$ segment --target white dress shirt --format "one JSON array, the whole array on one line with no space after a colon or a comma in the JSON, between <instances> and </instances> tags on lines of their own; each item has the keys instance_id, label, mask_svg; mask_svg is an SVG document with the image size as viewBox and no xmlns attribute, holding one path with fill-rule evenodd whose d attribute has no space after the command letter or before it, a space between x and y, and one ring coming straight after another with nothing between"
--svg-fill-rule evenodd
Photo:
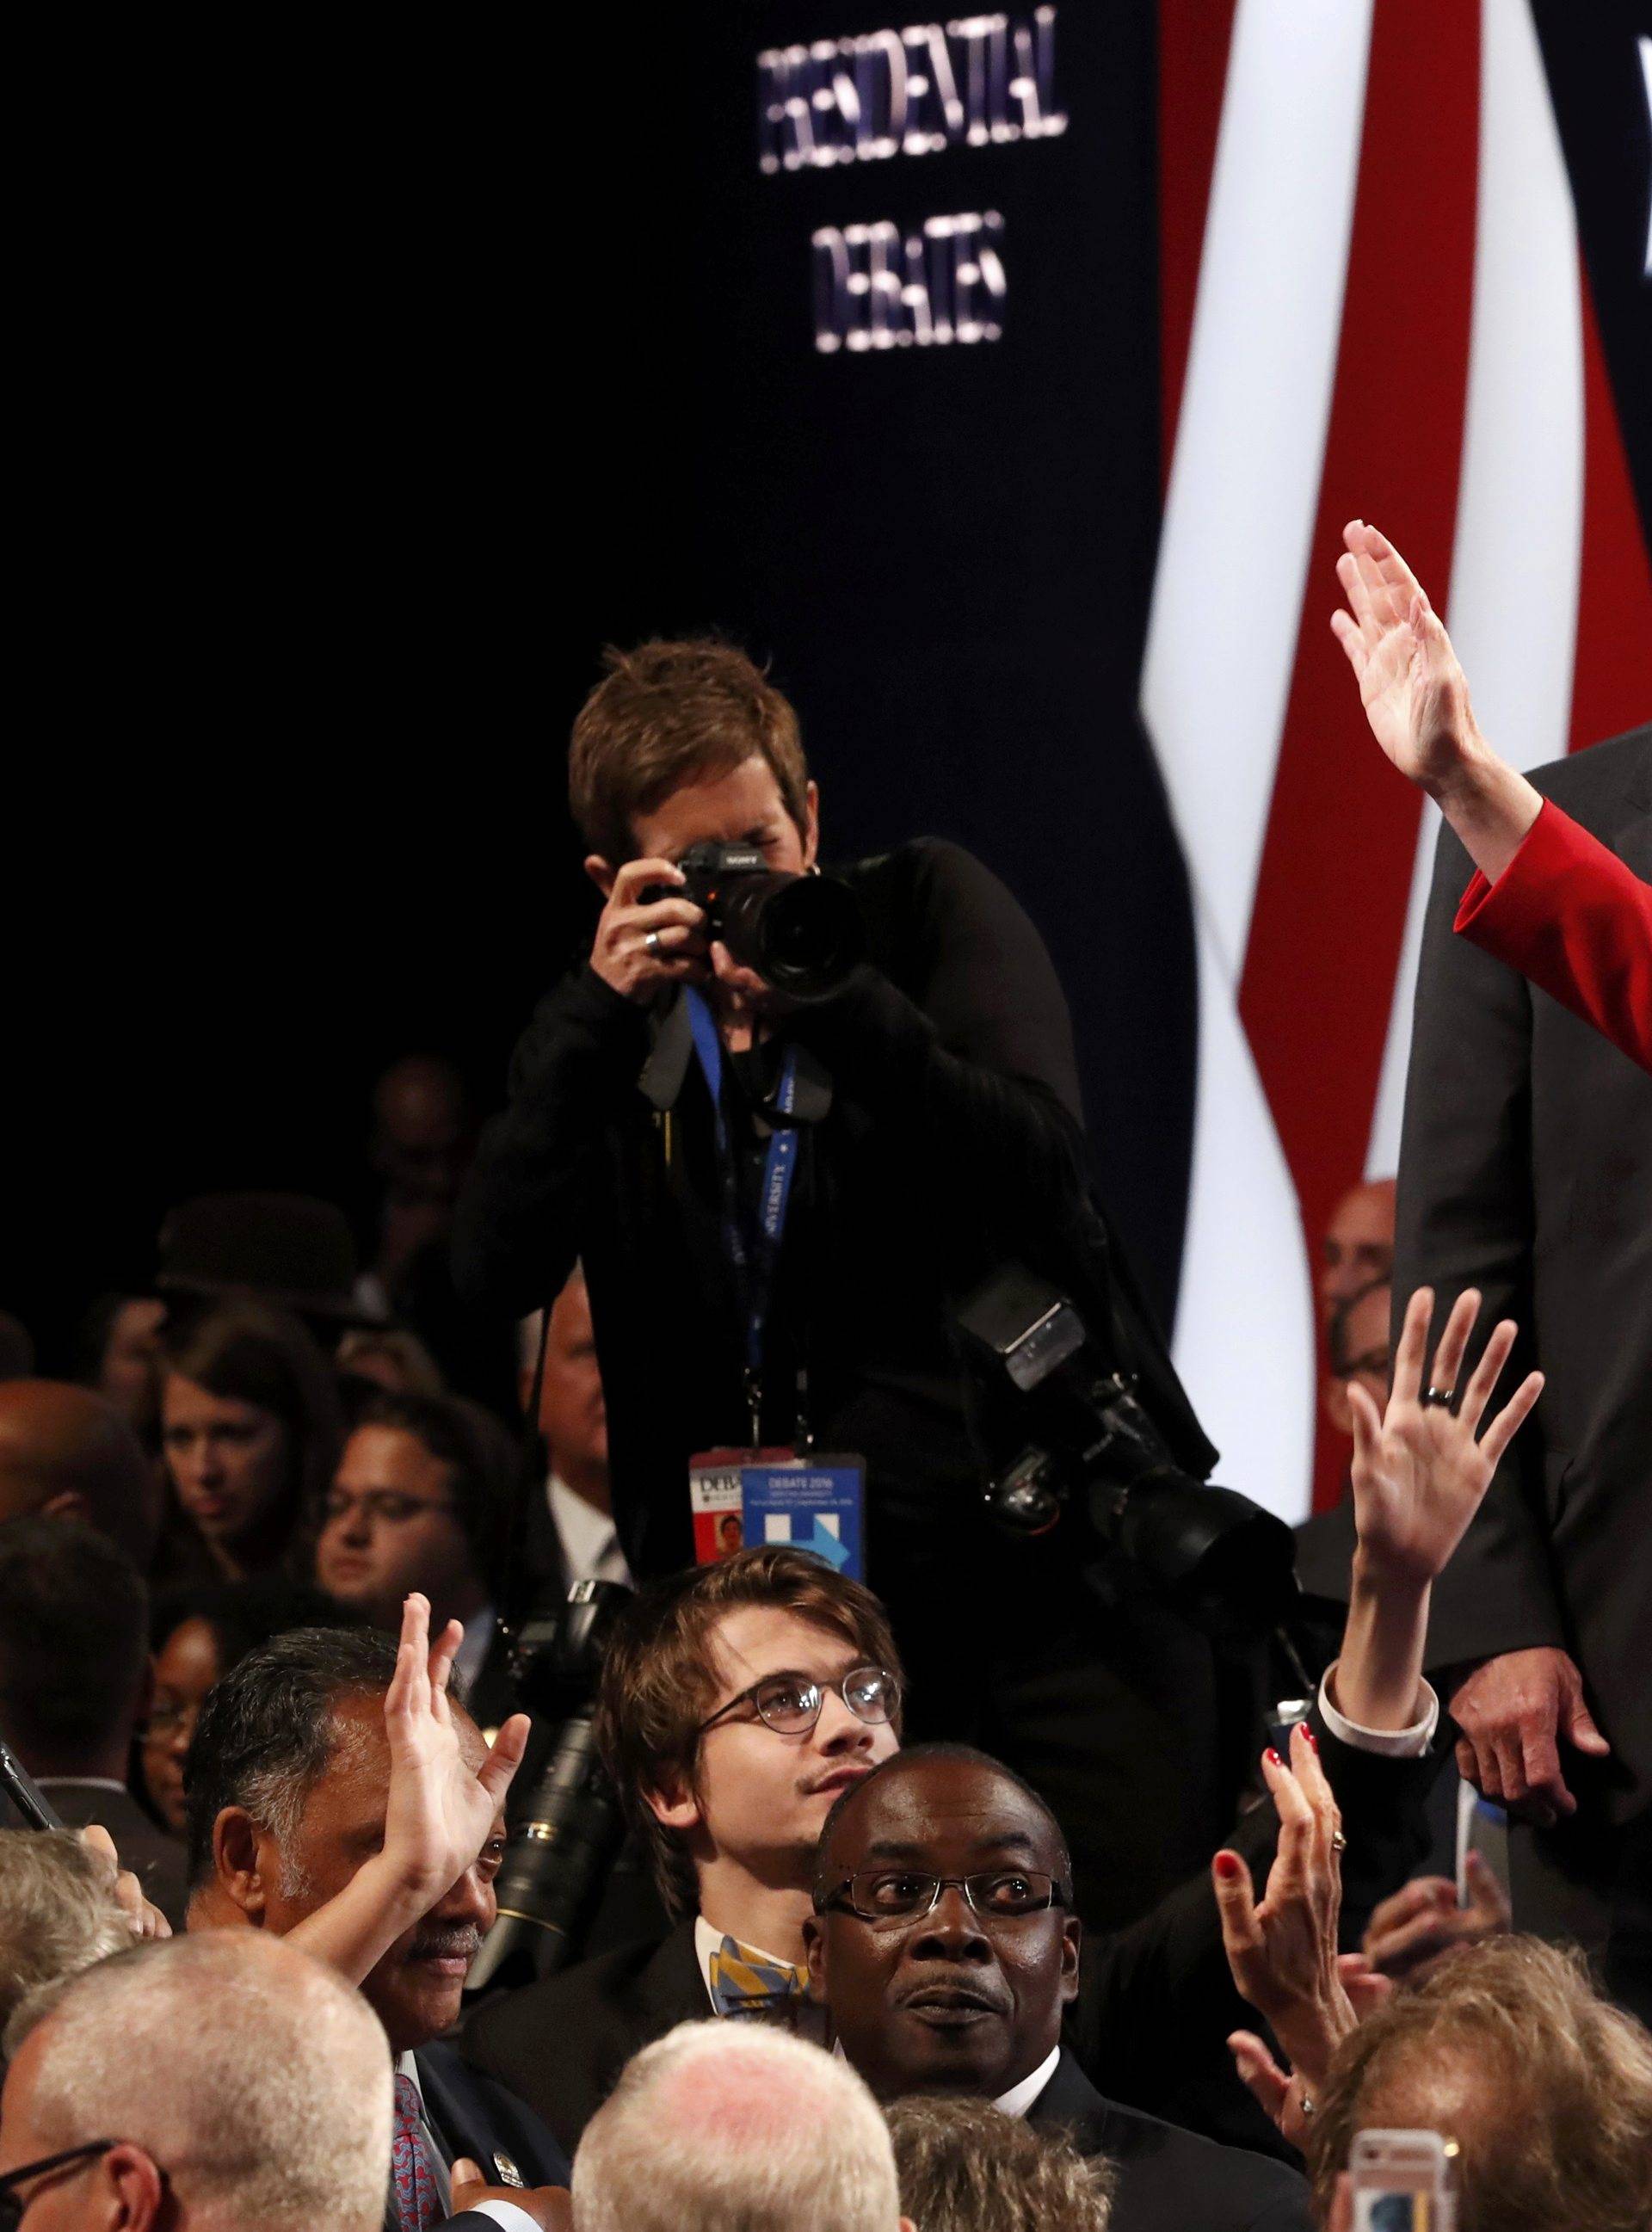
<instances>
[{"instance_id":1,"label":"white dress shirt","mask_svg":"<svg viewBox=\"0 0 1652 2232\"><path fill-rule=\"evenodd\" d=\"M547 1503L567 1567L569 1582L589 1579L631 1585L632 1580L612 1518L573 1490L553 1471L547 1481Z\"/></svg>"},{"instance_id":2,"label":"white dress shirt","mask_svg":"<svg viewBox=\"0 0 1652 2232\"><path fill-rule=\"evenodd\" d=\"M1053 2078L1058 2064L1061 2049L1059 2041L1032 2073L994 2099L992 2105L1005 2115L1022 2119Z\"/></svg>"}]
</instances>

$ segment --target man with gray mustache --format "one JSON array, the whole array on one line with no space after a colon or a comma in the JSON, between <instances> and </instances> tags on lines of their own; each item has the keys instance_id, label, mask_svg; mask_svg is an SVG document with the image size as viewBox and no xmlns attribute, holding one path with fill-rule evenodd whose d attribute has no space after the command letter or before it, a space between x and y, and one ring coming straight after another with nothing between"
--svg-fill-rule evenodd
<instances>
[{"instance_id":1,"label":"man with gray mustache","mask_svg":"<svg viewBox=\"0 0 1652 2232\"><path fill-rule=\"evenodd\" d=\"M288 1937L355 1982L385 2027L396 2069L397 2125L386 2232L424 2232L439 2222L510 2227L510 2232L567 2224L568 2162L540 2118L502 2085L466 2067L439 2037L456 2022L467 1971L496 1910L492 1884L505 1848L504 1797L527 1735L521 1716L507 1722L491 1749L446 1685L461 1631L455 1622L431 1645L426 1599L408 1598L400 1648L376 1631L303 1629L276 1637L249 1655L207 1695L186 1766L191 1930L245 1926Z\"/></svg>"}]
</instances>

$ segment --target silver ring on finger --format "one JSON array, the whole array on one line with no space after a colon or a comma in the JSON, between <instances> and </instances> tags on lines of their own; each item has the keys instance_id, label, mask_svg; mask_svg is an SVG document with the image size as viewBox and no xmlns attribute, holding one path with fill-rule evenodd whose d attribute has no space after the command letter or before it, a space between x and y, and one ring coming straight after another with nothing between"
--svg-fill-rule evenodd
<instances>
[{"instance_id":1,"label":"silver ring on finger","mask_svg":"<svg viewBox=\"0 0 1652 2232\"><path fill-rule=\"evenodd\" d=\"M658 959L661 952L661 939L658 931L651 929L646 932L644 941L645 950L651 957Z\"/></svg>"},{"instance_id":2,"label":"silver ring on finger","mask_svg":"<svg viewBox=\"0 0 1652 2232\"><path fill-rule=\"evenodd\" d=\"M1421 1398L1423 1407L1435 1406L1450 1409L1455 1401L1454 1391L1430 1385Z\"/></svg>"}]
</instances>

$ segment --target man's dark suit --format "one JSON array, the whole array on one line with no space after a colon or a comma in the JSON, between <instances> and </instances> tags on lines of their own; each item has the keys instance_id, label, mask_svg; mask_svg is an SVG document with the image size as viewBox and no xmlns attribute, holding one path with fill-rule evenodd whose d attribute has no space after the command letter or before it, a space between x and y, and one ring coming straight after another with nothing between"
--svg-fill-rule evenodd
<instances>
[{"instance_id":1,"label":"man's dark suit","mask_svg":"<svg viewBox=\"0 0 1652 2232\"><path fill-rule=\"evenodd\" d=\"M1399 1178L1394 1290L1396 1316L1417 1284L1436 1288L1436 1320L1465 1286L1484 1291L1483 1330L1506 1314L1523 1328L1508 1382L1534 1362L1546 1373L1545 1392L1435 1593L1428 1658L1443 1669L1536 1645L1564 1648L1577 1663L1612 1759L1596 1764L1562 1747L1565 1775L1581 1806L1577 1820L1550 1832L1519 1831L1510 1844L1516 1919L1546 1932L1578 1936L1612 1962L1633 1957L1622 1936L1632 1923L1630 1840L1646 1843L1652 1797L1652 1690L1643 1664L1652 1602L1647 1543L1652 1526L1652 1078L1577 1018L1451 930L1473 864L1449 829L1441 833L1422 951ZM1535 785L1643 876L1652 878L1652 728L1642 728L1537 773ZM1639 1987L1643 2014L1652 1970Z\"/></svg>"},{"instance_id":2,"label":"man's dark suit","mask_svg":"<svg viewBox=\"0 0 1652 2232\"><path fill-rule=\"evenodd\" d=\"M1068 2013L1066 2034L1079 2061L1116 2096L1160 2112L1210 2119L1204 2069L1234 2028L1256 2021L1232 1988L1209 1879L1202 1872L1124 1931L1085 1938L1079 1998ZM631 2055L679 2022L710 2015L690 1922L683 1922L661 1942L625 1948L482 2006L467 2023L459 2046L468 2060L497 2077L535 2108L570 2152ZM1374 1901L1403 1881L1427 1845L1422 1804L1435 1762L1391 1761L1341 1745L1316 1718L1322 1757L1338 1794L1349 1844L1344 1860L1345 1915L1353 1943ZM1230 1841L1264 1878L1278 1837L1273 1808L1262 1805L1247 1815ZM1262 2137L1251 2124L1222 2120L1221 2130Z\"/></svg>"},{"instance_id":3,"label":"man's dark suit","mask_svg":"<svg viewBox=\"0 0 1652 2232\"><path fill-rule=\"evenodd\" d=\"M68 1827L77 1829L97 1823L107 1830L114 1842L121 1867L137 1875L145 1897L165 1915L175 1933L183 1930L186 1898L185 1849L181 1841L158 1826L133 1796L124 1789L42 1775L38 1778L42 1789Z\"/></svg>"},{"instance_id":4,"label":"man's dark suit","mask_svg":"<svg viewBox=\"0 0 1652 2232\"><path fill-rule=\"evenodd\" d=\"M500 2160L514 2164L525 2186L567 2186L572 2173L566 2154L536 2114L506 2088L463 2062L452 2047L435 2042L415 2052L426 2118L448 2165L463 2156L476 2163L488 2182L502 2184L513 2182L501 2175ZM492 2221L467 2209L444 2222L455 2227L488 2228ZM386 2203L385 2232L398 2232L392 2203Z\"/></svg>"},{"instance_id":5,"label":"man's dark suit","mask_svg":"<svg viewBox=\"0 0 1652 2232\"><path fill-rule=\"evenodd\" d=\"M469 2062L498 2078L532 2104L571 2155L586 2125L607 2097L625 2065L636 2052L683 2021L707 2019L713 2014L696 1956L691 1920L677 1924L662 1941L625 1946L482 2006L467 2021L459 2046Z\"/></svg>"},{"instance_id":6,"label":"man's dark suit","mask_svg":"<svg viewBox=\"0 0 1652 2232\"><path fill-rule=\"evenodd\" d=\"M1307 2186L1296 2172L1277 2161L1214 2143L1106 2099L1089 2082L1071 2052L1064 2048L1055 2072L1027 2112L1027 2122L1042 2131L1065 2131L1085 2156L1104 2154L1118 2165L1118 2179L1109 2222L1111 2232L1310 2232L1312 2222Z\"/></svg>"}]
</instances>

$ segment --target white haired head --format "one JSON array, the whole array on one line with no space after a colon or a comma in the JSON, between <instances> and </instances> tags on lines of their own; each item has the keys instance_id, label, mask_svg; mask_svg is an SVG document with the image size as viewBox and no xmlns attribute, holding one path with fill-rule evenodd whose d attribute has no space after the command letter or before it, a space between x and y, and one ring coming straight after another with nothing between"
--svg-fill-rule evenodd
<instances>
[{"instance_id":1,"label":"white haired head","mask_svg":"<svg viewBox=\"0 0 1652 2232\"><path fill-rule=\"evenodd\" d=\"M0 1829L0 2031L16 2007L31 1994L131 1945L133 1930L114 1893L114 1868L70 1830L41 1832Z\"/></svg>"},{"instance_id":2,"label":"white haired head","mask_svg":"<svg viewBox=\"0 0 1652 2232\"><path fill-rule=\"evenodd\" d=\"M140 2151L162 2175L182 2220L209 2232L377 2232L383 2218L389 2167L392 2085L388 2043L373 2010L328 1968L278 1938L251 1931L210 1931L134 1947L34 1995L15 2012L5 2039L12 2061L5 2092L8 2152L16 2152L12 2118L24 2123L36 2157L103 2138Z\"/></svg>"},{"instance_id":3,"label":"white haired head","mask_svg":"<svg viewBox=\"0 0 1652 2232\"><path fill-rule=\"evenodd\" d=\"M580 2140L573 2168L573 2208L580 2232L894 2232L902 2224L891 2143L883 2118L866 2085L846 2063L769 2026L726 2021L683 2023L634 2057Z\"/></svg>"}]
</instances>

